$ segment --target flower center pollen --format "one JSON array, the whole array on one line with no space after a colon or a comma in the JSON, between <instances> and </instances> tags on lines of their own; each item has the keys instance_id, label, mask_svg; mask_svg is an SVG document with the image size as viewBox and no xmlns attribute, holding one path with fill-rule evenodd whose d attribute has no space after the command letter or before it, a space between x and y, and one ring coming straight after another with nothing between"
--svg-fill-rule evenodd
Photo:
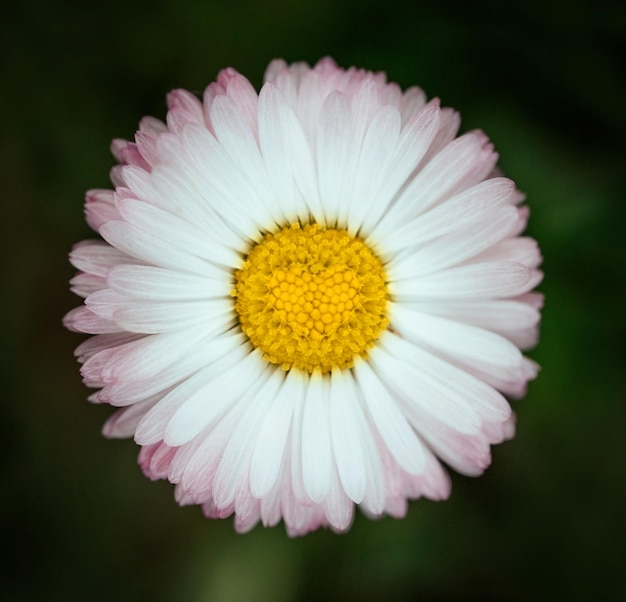
<instances>
[{"instance_id":1,"label":"flower center pollen","mask_svg":"<svg viewBox=\"0 0 626 602\"><path fill-rule=\"evenodd\" d=\"M311 373L318 368L324 374L334 367L350 368L356 355L365 356L389 322L386 316L387 288L381 262L362 240L351 236L345 230L325 229L318 224L294 224L266 237L251 249L242 267L235 274L235 288L231 294L235 299L241 327L253 345L262 351L264 359L285 369L297 368Z\"/></svg>"}]
</instances>

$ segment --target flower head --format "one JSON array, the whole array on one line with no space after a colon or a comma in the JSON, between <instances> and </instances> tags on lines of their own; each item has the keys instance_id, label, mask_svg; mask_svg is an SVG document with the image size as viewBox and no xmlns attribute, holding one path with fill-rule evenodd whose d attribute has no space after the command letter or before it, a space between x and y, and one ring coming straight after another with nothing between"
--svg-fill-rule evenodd
<instances>
[{"instance_id":1,"label":"flower head","mask_svg":"<svg viewBox=\"0 0 626 602\"><path fill-rule=\"evenodd\" d=\"M450 483L441 461L465 475L480 475L490 462L490 446L512 436L515 422L505 395L519 397L538 368L519 351L535 345L542 295L531 292L541 279L540 254L534 240L520 236L529 215L513 182L495 174L497 156L484 133L473 131L458 137L459 116L413 87L403 92L381 74L339 67L328 58L314 66L271 62L259 95L241 74L226 68L206 90L202 101L180 89L169 94L167 122L144 117L133 142L115 140L111 148L119 163L111 172L115 190L93 190L87 193L86 220L104 240L83 241L69 255L78 272L71 285L86 301L64 318L69 329L94 335L76 349L85 383L97 389L90 399L120 407L104 425L105 436L134 438L141 447L139 462L147 477L172 481L180 504L199 504L210 518L234 515L237 530L246 531L259 522L273 526L283 519L289 534L300 535L325 525L341 532L350 526L355 503L369 516L403 516L411 498L443 499L449 495Z\"/></svg>"}]
</instances>

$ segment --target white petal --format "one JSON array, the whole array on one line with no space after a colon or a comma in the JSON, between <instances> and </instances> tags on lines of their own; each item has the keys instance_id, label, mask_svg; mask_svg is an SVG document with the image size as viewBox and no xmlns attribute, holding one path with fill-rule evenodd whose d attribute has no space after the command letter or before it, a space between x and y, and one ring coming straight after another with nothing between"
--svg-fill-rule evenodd
<instances>
[{"instance_id":1,"label":"white petal","mask_svg":"<svg viewBox=\"0 0 626 602\"><path fill-rule=\"evenodd\" d=\"M219 297L228 297L233 286L232 277L224 271L216 267L212 276L201 276L163 268L148 266L122 265L113 268L108 275L107 283L110 288L119 293L130 297L152 301L169 301L202 300Z\"/></svg>"},{"instance_id":2,"label":"white petal","mask_svg":"<svg viewBox=\"0 0 626 602\"><path fill-rule=\"evenodd\" d=\"M132 380L139 381L154 377L188 353L194 353L202 340L208 335L213 334L196 328L148 336L115 349L114 353L102 368L102 377L105 382Z\"/></svg>"},{"instance_id":3,"label":"white petal","mask_svg":"<svg viewBox=\"0 0 626 602\"><path fill-rule=\"evenodd\" d=\"M188 353L175 360L169 366L145 379L135 380L114 380L111 384L107 384L98 394L99 399L104 402L119 406L135 403L155 394L167 394L172 387L182 382L223 355L228 354L231 349L241 347L243 342L241 333L227 334L216 337L209 333L203 340L192 349L193 353Z\"/></svg>"},{"instance_id":4,"label":"white petal","mask_svg":"<svg viewBox=\"0 0 626 602\"><path fill-rule=\"evenodd\" d=\"M156 135L167 131L167 126L159 119L152 117L148 116L141 119L139 127L140 131Z\"/></svg>"},{"instance_id":5,"label":"white petal","mask_svg":"<svg viewBox=\"0 0 626 602\"><path fill-rule=\"evenodd\" d=\"M460 127L461 120L458 112L448 107L444 107L441 111L439 129L427 152L420 163L420 169L425 165L453 140L456 136Z\"/></svg>"},{"instance_id":6,"label":"white petal","mask_svg":"<svg viewBox=\"0 0 626 602\"><path fill-rule=\"evenodd\" d=\"M175 246L183 251L212 263L230 268L239 266L241 262L240 255L227 246L222 245L207 237L206 233L186 221L147 203L130 199L118 202L118 208L123 219L156 237Z\"/></svg>"},{"instance_id":7,"label":"white petal","mask_svg":"<svg viewBox=\"0 0 626 602\"><path fill-rule=\"evenodd\" d=\"M404 249L422 246L439 237L458 232L462 230L471 231L478 228L478 224L485 222L486 218L494 214L495 210L509 200L515 191L513 182L504 178L493 178L470 188L453 197L449 200L418 216L414 219L408 220L397 229L391 237L379 242L373 241L382 251L381 258L386 259Z\"/></svg>"},{"instance_id":8,"label":"white petal","mask_svg":"<svg viewBox=\"0 0 626 602\"><path fill-rule=\"evenodd\" d=\"M309 210L317 222L323 222L324 218L317 182L317 177L314 160L306 137L292 110L284 101L278 89L273 84L267 84L261 91L259 102L259 140L264 161L270 180L275 202L280 206L284 221L291 222L298 218L303 222L309 221ZM295 202L298 198L297 190L304 197L306 204Z\"/></svg>"},{"instance_id":9,"label":"white petal","mask_svg":"<svg viewBox=\"0 0 626 602\"><path fill-rule=\"evenodd\" d=\"M317 142L317 159L319 179L319 187L326 219L326 226L335 227L339 215L344 213L344 206L348 201L354 174L347 171L347 165L351 131L351 111L346 97L342 93L334 92L325 101L320 114Z\"/></svg>"},{"instance_id":10,"label":"white petal","mask_svg":"<svg viewBox=\"0 0 626 602\"><path fill-rule=\"evenodd\" d=\"M534 332L540 319L539 307L517 299L507 299L503 300L453 300L442 302L432 302L428 301L411 304L418 310L494 331L508 338L526 332Z\"/></svg>"},{"instance_id":11,"label":"white petal","mask_svg":"<svg viewBox=\"0 0 626 602\"><path fill-rule=\"evenodd\" d=\"M103 277L85 273L79 273L70 280L71 291L81 297L86 298L91 294L101 289L106 287L106 282Z\"/></svg>"},{"instance_id":12,"label":"white petal","mask_svg":"<svg viewBox=\"0 0 626 602\"><path fill-rule=\"evenodd\" d=\"M115 322L128 331L148 334L153 333L167 332L202 325L212 327L212 321L218 321L220 327L231 324L235 316L231 299L216 298L205 301L134 303L129 302L121 304L119 308L114 311L113 318Z\"/></svg>"},{"instance_id":13,"label":"white petal","mask_svg":"<svg viewBox=\"0 0 626 602\"><path fill-rule=\"evenodd\" d=\"M290 436L286 450L286 460L288 460L288 471L293 493L293 498L299 502L311 503L304 486L303 476L302 455L302 439L303 417L306 391L310 377L307 373L304 377L304 383L305 389L301 395L295 395L293 402L294 406Z\"/></svg>"},{"instance_id":14,"label":"white petal","mask_svg":"<svg viewBox=\"0 0 626 602\"><path fill-rule=\"evenodd\" d=\"M255 134L257 127L257 118L258 94L248 79L240 74L232 68L227 68L219 72L217 82L225 88L227 94L234 104L249 128Z\"/></svg>"},{"instance_id":15,"label":"white petal","mask_svg":"<svg viewBox=\"0 0 626 602\"><path fill-rule=\"evenodd\" d=\"M101 277L106 277L110 269L117 265L131 263L137 263L137 260L120 250L102 241L85 241L75 245L69 256L70 261L74 267L80 270L93 275Z\"/></svg>"},{"instance_id":16,"label":"white petal","mask_svg":"<svg viewBox=\"0 0 626 602\"><path fill-rule=\"evenodd\" d=\"M456 232L442 236L419 249L408 249L403 252L389 264L388 269L389 278L393 279L397 273L406 273L411 271L414 277L441 271L470 259L485 249L490 247L509 235L517 220L517 211L513 206L503 205L489 215L485 216L484 221L467 230Z\"/></svg>"},{"instance_id":17,"label":"white petal","mask_svg":"<svg viewBox=\"0 0 626 602\"><path fill-rule=\"evenodd\" d=\"M387 331L380 339L378 346L372 350L370 358L374 369L379 377L394 394L407 406L414 405L437 420L462 433L473 434L480 432L481 421L476 409L469 402L466 396L458 392L457 387L450 386L441 375L429 369L430 365L441 366L435 362L435 358Z\"/></svg>"},{"instance_id":18,"label":"white petal","mask_svg":"<svg viewBox=\"0 0 626 602\"><path fill-rule=\"evenodd\" d=\"M100 228L100 233L107 242L130 256L150 264L169 269L210 276L215 266L209 265L205 261L188 253L176 244L159 238L134 225L121 221L113 221L105 224Z\"/></svg>"},{"instance_id":19,"label":"white petal","mask_svg":"<svg viewBox=\"0 0 626 602\"><path fill-rule=\"evenodd\" d=\"M287 373L287 376L268 411L261 427L252 457L250 472L250 485L252 493L261 499L268 494L275 484L281 469L295 405L301 405L304 398L305 381L299 370L292 370Z\"/></svg>"},{"instance_id":20,"label":"white petal","mask_svg":"<svg viewBox=\"0 0 626 602\"><path fill-rule=\"evenodd\" d=\"M279 473L271 490L261 498L260 512L262 524L267 527L276 525L281 520L282 516L281 500L283 495L283 490L291 488L288 471L286 469L287 462L284 459L279 469Z\"/></svg>"},{"instance_id":21,"label":"white petal","mask_svg":"<svg viewBox=\"0 0 626 602\"><path fill-rule=\"evenodd\" d=\"M426 94L422 89L416 86L411 86L405 90L402 99L402 114L403 124L407 123L415 114L423 108L426 103Z\"/></svg>"},{"instance_id":22,"label":"white petal","mask_svg":"<svg viewBox=\"0 0 626 602\"><path fill-rule=\"evenodd\" d=\"M377 443L373 431L376 427L373 423L365 418L366 409L362 407L360 412L356 415L360 422L359 427L360 433L363 440L363 447L365 454L365 466L367 473L367 488L360 507L365 509L372 514L378 516L383 512L386 497L385 484L384 469L378 449Z\"/></svg>"},{"instance_id":23,"label":"white petal","mask_svg":"<svg viewBox=\"0 0 626 602\"><path fill-rule=\"evenodd\" d=\"M68 329L75 332L80 332L88 334L100 334L117 333L121 330L119 326L111 320L98 315L85 306L80 306L69 311L64 317L63 322L64 326Z\"/></svg>"},{"instance_id":24,"label":"white petal","mask_svg":"<svg viewBox=\"0 0 626 602\"><path fill-rule=\"evenodd\" d=\"M434 403L439 403L443 412L453 414L461 421L456 426L448 420L448 425L462 432L471 434L475 432L473 428L466 430L457 427L466 419L468 425L476 423L474 418L478 417L480 421L506 421L511 413L510 407L502 395L481 380L396 335L385 337L385 347L396 357L400 357L409 364L414 379L419 379L421 389L420 393L431 393L431 400L426 400L426 410L430 412ZM420 404L419 395L415 395L415 401Z\"/></svg>"},{"instance_id":25,"label":"white petal","mask_svg":"<svg viewBox=\"0 0 626 602\"><path fill-rule=\"evenodd\" d=\"M407 416L414 428L420 430L423 437L436 455L458 472L468 476L479 476L489 466L491 459L489 440L484 431L474 434L460 433L449 426L436 420L416 405L406 405Z\"/></svg>"},{"instance_id":26,"label":"white petal","mask_svg":"<svg viewBox=\"0 0 626 602\"><path fill-rule=\"evenodd\" d=\"M216 97L211 107L211 121L220 145L226 150L233 162L237 166L238 178L246 180L256 193L264 206L269 208L273 219L281 221L280 215L276 212L278 205L273 197L271 188L260 150L252 132L236 109L231 99L225 96L221 95Z\"/></svg>"},{"instance_id":27,"label":"white petal","mask_svg":"<svg viewBox=\"0 0 626 602\"><path fill-rule=\"evenodd\" d=\"M368 127L362 142L354 175L354 183L348 193L348 199L352 199L349 205L342 205L341 210L339 224L342 228L348 222L350 226L349 232L354 235L361 227L364 219L373 209L378 217L384 210L392 197L380 192L380 188L389 183L388 167L391 163L400 132L401 119L398 110L394 107L386 105L375 114Z\"/></svg>"},{"instance_id":28,"label":"white petal","mask_svg":"<svg viewBox=\"0 0 626 602\"><path fill-rule=\"evenodd\" d=\"M184 380L161 400L144 418L138 426L135 439L138 444L145 445L157 442L164 438L166 428L172 417L181 406L190 400L201 398L199 405L203 406L202 401L206 401L202 393L205 387L210 387L218 375L222 374L249 355L247 347L241 343L240 337L220 337L211 343L207 343L206 356L202 357L204 368ZM211 410L211 404L207 402L208 409ZM202 406L197 413L202 414Z\"/></svg>"},{"instance_id":29,"label":"white petal","mask_svg":"<svg viewBox=\"0 0 626 602\"><path fill-rule=\"evenodd\" d=\"M368 78L362 81L358 86L356 92L352 98L350 104L353 118L352 129L352 138L350 151L357 154L357 158L365 136L374 116L382 107L380 86L372 79Z\"/></svg>"},{"instance_id":30,"label":"white petal","mask_svg":"<svg viewBox=\"0 0 626 602\"><path fill-rule=\"evenodd\" d=\"M361 224L361 236L366 236L375 229L376 225L384 214L391 209L393 201L414 171L427 150L437 130L440 110L438 105L432 105L425 108L412 118L401 132L394 149L391 149L386 160L385 170L372 201L366 206L361 206L361 211L350 215L355 222ZM352 205L351 209L355 207L356 198Z\"/></svg>"},{"instance_id":31,"label":"white petal","mask_svg":"<svg viewBox=\"0 0 626 602\"><path fill-rule=\"evenodd\" d=\"M302 474L304 487L310 499L316 503L321 503L327 497L331 482L332 460L332 452L329 419L329 393L327 380L319 374L315 373L311 376L305 396L302 423Z\"/></svg>"},{"instance_id":32,"label":"white petal","mask_svg":"<svg viewBox=\"0 0 626 602\"><path fill-rule=\"evenodd\" d=\"M102 224L108 221L119 219L119 215L115 206L114 198L114 194L112 190L93 189L95 190L90 190L86 193L85 214L85 219L92 229L97 232Z\"/></svg>"},{"instance_id":33,"label":"white petal","mask_svg":"<svg viewBox=\"0 0 626 602\"><path fill-rule=\"evenodd\" d=\"M260 500L251 497L248 493L238 492L235 502L235 512L234 525L235 531L239 534L244 534L249 532L256 526L260 519ZM244 497L246 501L245 506L243 501Z\"/></svg>"},{"instance_id":34,"label":"white petal","mask_svg":"<svg viewBox=\"0 0 626 602\"><path fill-rule=\"evenodd\" d=\"M394 458L407 472L417 475L423 472L425 465L425 454L423 445L400 410L397 401L373 371L367 361L356 361L354 369L355 377L370 416L380 436Z\"/></svg>"},{"instance_id":35,"label":"white petal","mask_svg":"<svg viewBox=\"0 0 626 602\"><path fill-rule=\"evenodd\" d=\"M138 462L144 474L149 478L153 480L167 478L169 467L176 452L175 448L171 448L161 442L142 448L139 454Z\"/></svg>"},{"instance_id":36,"label":"white petal","mask_svg":"<svg viewBox=\"0 0 626 602\"><path fill-rule=\"evenodd\" d=\"M486 142L484 135L468 133L450 143L423 168L400 195L393 207L381 220L376 229L376 235L380 240L390 236L404 223L464 189L481 181L484 177L478 177L487 167L492 168L497 156Z\"/></svg>"},{"instance_id":37,"label":"white petal","mask_svg":"<svg viewBox=\"0 0 626 602\"><path fill-rule=\"evenodd\" d=\"M102 433L105 437L112 438L125 438L132 437L139 423L147 411L153 406L155 402L149 399L144 402L135 404L131 406L117 410L105 423L102 429Z\"/></svg>"},{"instance_id":38,"label":"white petal","mask_svg":"<svg viewBox=\"0 0 626 602\"><path fill-rule=\"evenodd\" d=\"M332 441L332 446L339 478L344 491L350 499L356 503L360 503L364 497L367 485L367 476L365 466L365 456L359 427L361 422L356 415L361 412L356 395L356 387L348 371L333 370L330 382L330 429Z\"/></svg>"},{"instance_id":39,"label":"white petal","mask_svg":"<svg viewBox=\"0 0 626 602\"><path fill-rule=\"evenodd\" d=\"M441 272L420 277L391 281L388 289L393 298L399 301L405 300L431 298L450 299L472 299L479 298L486 299L496 297L512 297L524 293L531 278L530 270L521 264L512 262L488 262L452 268Z\"/></svg>"},{"instance_id":40,"label":"white petal","mask_svg":"<svg viewBox=\"0 0 626 602\"><path fill-rule=\"evenodd\" d=\"M475 258L475 261L514 261L525 265L531 268L536 268L542 263L542 257L537 242L533 239L526 237L515 237L501 241L485 251Z\"/></svg>"},{"instance_id":41,"label":"white petal","mask_svg":"<svg viewBox=\"0 0 626 602\"><path fill-rule=\"evenodd\" d=\"M237 424L225 449L216 474L213 491L215 505L219 508L225 508L234 501L236 491L245 478L247 488L247 470L262 422L283 382L284 372L278 368L272 371L266 370L264 375L269 376L264 382L255 384L254 389L249 389L241 402L245 408L243 413Z\"/></svg>"},{"instance_id":42,"label":"white petal","mask_svg":"<svg viewBox=\"0 0 626 602\"><path fill-rule=\"evenodd\" d=\"M217 419L235 403L250 388L254 386L258 378L263 374L267 374L267 365L258 353L253 352L241 359L238 363L232 364L217 374L211 369L210 379L208 374L204 374L203 383L185 399L173 415L166 428L163 439L168 445L175 446L185 443L194 437L213 421ZM178 388L188 385L190 379Z\"/></svg>"},{"instance_id":43,"label":"white petal","mask_svg":"<svg viewBox=\"0 0 626 602\"><path fill-rule=\"evenodd\" d=\"M265 206L253 184L243 177L239 168L218 142L206 129L192 126L187 126L183 134L183 140L186 156L189 160L189 167L192 171L194 180L198 182L205 204L213 211L234 231L251 240L256 239L260 228L269 228L279 216L272 215L273 205Z\"/></svg>"},{"instance_id":44,"label":"white petal","mask_svg":"<svg viewBox=\"0 0 626 602\"><path fill-rule=\"evenodd\" d=\"M350 140L348 145L345 170L345 174L354 174L354 186L359 186L359 180L356 175L357 165L361 156L364 139L375 115L381 108L381 89L379 84L372 79L367 78L358 85L355 93L350 102L350 106L352 117ZM338 213L338 226L344 228L348 219L348 212L355 193L354 187L350 185L345 191L345 197ZM357 228L352 228L351 234L355 233ZM368 172L367 177L368 181L372 174Z\"/></svg>"},{"instance_id":45,"label":"white petal","mask_svg":"<svg viewBox=\"0 0 626 602\"><path fill-rule=\"evenodd\" d=\"M213 487L217 471L226 446L232 439L233 433L245 409L245 404L236 402L216 423L205 429L203 436L197 437L188 443L180 447L171 464L169 478L171 482L179 483L186 494L191 496L198 501L212 496Z\"/></svg>"},{"instance_id":46,"label":"white petal","mask_svg":"<svg viewBox=\"0 0 626 602\"><path fill-rule=\"evenodd\" d=\"M142 336L132 333L116 333L112 334L106 334L93 336L87 339L76 348L75 355L81 363L98 352L110 349L142 338Z\"/></svg>"},{"instance_id":47,"label":"white petal","mask_svg":"<svg viewBox=\"0 0 626 602\"><path fill-rule=\"evenodd\" d=\"M241 235L224 224L210 202L211 192L204 183L204 179L193 169L197 162L196 155L186 152L185 140L187 132L200 130L210 137L206 129L198 126L188 125L184 130L182 140L170 135L159 137L159 156L163 162L155 166L150 174L133 167L124 167L125 179L138 199L143 200L202 229L209 239L239 251L243 251ZM204 171L212 163L204 164Z\"/></svg>"},{"instance_id":48,"label":"white petal","mask_svg":"<svg viewBox=\"0 0 626 602\"><path fill-rule=\"evenodd\" d=\"M354 506L351 500L343 490L337 470L337 466L332 466L331 483L328 494L323 504L325 517L330 525L338 532L345 532L350 526L352 521Z\"/></svg>"},{"instance_id":49,"label":"white petal","mask_svg":"<svg viewBox=\"0 0 626 602\"><path fill-rule=\"evenodd\" d=\"M390 303L389 312L394 328L405 338L414 343L436 351L466 366L497 375L504 379L515 378L521 368L522 356L517 347L504 338L487 330L419 312L404 304Z\"/></svg>"}]
</instances>

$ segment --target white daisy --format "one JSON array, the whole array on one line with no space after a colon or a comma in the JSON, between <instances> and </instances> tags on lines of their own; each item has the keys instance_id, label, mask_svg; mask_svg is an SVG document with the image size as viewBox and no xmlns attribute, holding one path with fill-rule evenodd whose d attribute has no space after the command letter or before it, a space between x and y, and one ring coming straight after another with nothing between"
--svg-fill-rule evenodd
<instances>
[{"instance_id":1,"label":"white daisy","mask_svg":"<svg viewBox=\"0 0 626 602\"><path fill-rule=\"evenodd\" d=\"M480 475L490 462L490 446L512 436L515 422L505 396L521 396L538 367L519 352L535 344L542 296L532 291L541 279L539 250L534 240L520 236L529 215L512 181L495 175L497 155L485 135L477 130L456 138L460 117L414 87L403 92L380 73L340 68L328 58L314 66L271 62L259 95L241 74L226 68L206 90L202 101L180 89L169 94L167 122L145 117L133 142L116 140L111 147L120 164L111 171L115 189L87 193L86 220L105 240L80 242L69 257L79 271L71 286L86 302L66 315L67 328L94 335L76 349L86 385L99 389L90 399L120 407L103 428L108 437L133 437L141 447L139 461L147 477L172 481L180 504L199 504L210 518L235 515L236 529L244 532L260 521L269 527L283 520L290 535L300 535L324 525L341 532L350 526L355 503L369 516L404 516L409 498L446 499L451 483L440 461L466 475Z\"/></svg>"}]
</instances>

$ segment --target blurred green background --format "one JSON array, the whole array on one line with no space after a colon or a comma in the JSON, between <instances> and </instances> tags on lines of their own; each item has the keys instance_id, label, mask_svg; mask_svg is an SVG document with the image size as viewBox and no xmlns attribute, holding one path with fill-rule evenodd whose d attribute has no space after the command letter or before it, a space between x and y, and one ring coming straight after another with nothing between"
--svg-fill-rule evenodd
<instances>
[{"instance_id":1,"label":"blurred green background","mask_svg":"<svg viewBox=\"0 0 626 602\"><path fill-rule=\"evenodd\" d=\"M28 0L0 8L2 220L3 387L0 435L3 494L0 498L3 552L0 596L3 600L230 601L445 601L626 600L625 523L625 272L626 85L626 9L616 0L527 3L479 2L277 1L89 2ZM501 165L526 193L532 210L530 233L539 240L544 254L546 306L540 346L531 354L544 368L524 401L518 403L518 437L494 450L494 464L482 479L455 477L452 498L445 503L413 502L406 520L368 521L359 515L347 536L321 531L302 539L288 540L282 526L237 536L230 521L208 521L197 508L177 508L170 484L148 482L137 468L135 443L102 439L99 431L111 408L89 405L72 353L81 338L61 329L61 315L79 303L66 285L73 272L65 257L73 242L92 236L82 218L83 194L87 188L107 187L112 137L132 137L141 115L165 116L165 92L179 86L200 93L222 67L233 66L259 86L265 66L273 57L313 62L328 53L342 65L381 70L405 87L416 83L462 113L463 129L484 128L501 154Z\"/></svg>"}]
</instances>

